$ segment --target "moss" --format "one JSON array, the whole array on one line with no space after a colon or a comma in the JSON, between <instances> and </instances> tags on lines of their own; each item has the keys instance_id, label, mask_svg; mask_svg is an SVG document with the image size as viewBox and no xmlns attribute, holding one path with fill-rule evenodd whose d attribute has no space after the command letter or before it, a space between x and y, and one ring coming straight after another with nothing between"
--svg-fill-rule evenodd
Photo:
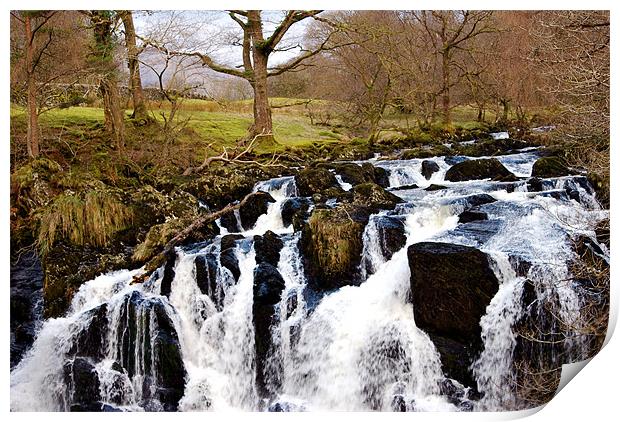
<instances>
[{"instance_id":1,"label":"moss","mask_svg":"<svg viewBox=\"0 0 620 422\"><path fill-rule=\"evenodd\" d=\"M537 160L534 164L532 170L532 176L535 177L547 178L548 177L559 177L568 175L572 174L572 173L565 163L564 160L559 157L555 156L551 156L549 157L543 157Z\"/></svg>"},{"instance_id":2,"label":"moss","mask_svg":"<svg viewBox=\"0 0 620 422\"><path fill-rule=\"evenodd\" d=\"M93 190L81 195L69 190L56 197L48 207L41 212L38 236L38 241L41 252L45 254L54 244L56 240L61 239L67 240L76 245L90 244L96 246L106 246L115 233L125 228L131 223L133 215L132 211L120 201L118 195L108 190Z\"/></svg>"}]
</instances>

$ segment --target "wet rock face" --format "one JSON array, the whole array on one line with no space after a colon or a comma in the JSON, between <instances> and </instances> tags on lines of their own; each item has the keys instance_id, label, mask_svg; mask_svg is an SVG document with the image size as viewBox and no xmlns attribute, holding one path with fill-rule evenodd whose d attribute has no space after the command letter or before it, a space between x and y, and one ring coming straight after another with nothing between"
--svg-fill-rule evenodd
<instances>
[{"instance_id":1,"label":"wet rock face","mask_svg":"<svg viewBox=\"0 0 620 422\"><path fill-rule=\"evenodd\" d=\"M440 170L439 166L436 162L429 160L424 160L421 165L421 173L427 180L431 178L432 175L436 172Z\"/></svg>"},{"instance_id":2,"label":"wet rock face","mask_svg":"<svg viewBox=\"0 0 620 422\"><path fill-rule=\"evenodd\" d=\"M408 250L409 263L411 274L411 288L415 320L418 327L428 333L438 349L442 359L443 372L467 386L475 386L469 367L474 357L482 348L480 320L486 312L486 308L497 291L499 283L489 264L486 254L472 247L452 244L429 242L421 242L410 246Z\"/></svg>"},{"instance_id":3,"label":"wet rock face","mask_svg":"<svg viewBox=\"0 0 620 422\"><path fill-rule=\"evenodd\" d=\"M259 217L263 214L267 213L268 208L270 203L275 202L274 198L268 193L259 191L249 196L246 203L239 208L239 214L242 226L244 230L251 230Z\"/></svg>"},{"instance_id":4,"label":"wet rock face","mask_svg":"<svg viewBox=\"0 0 620 422\"><path fill-rule=\"evenodd\" d=\"M325 168L316 167L314 168L307 168L302 170L295 176L295 180L299 195L306 197L311 196L316 193L321 193L331 188L342 190L334 174Z\"/></svg>"},{"instance_id":5,"label":"wet rock face","mask_svg":"<svg viewBox=\"0 0 620 422\"><path fill-rule=\"evenodd\" d=\"M532 177L544 178L555 177L559 177L568 175L572 174L571 170L569 169L561 158L556 156L551 156L549 157L543 157L538 159L534 164L532 170Z\"/></svg>"},{"instance_id":6,"label":"wet rock face","mask_svg":"<svg viewBox=\"0 0 620 422\"><path fill-rule=\"evenodd\" d=\"M227 235L222 237L221 242L220 263L223 267L228 269L231 273L233 275L234 279L238 281L240 274L239 264L235 253L236 245L237 240L243 239L243 235L237 235L233 234L231 235Z\"/></svg>"},{"instance_id":7,"label":"wet rock face","mask_svg":"<svg viewBox=\"0 0 620 422\"><path fill-rule=\"evenodd\" d=\"M494 158L484 159L469 160L456 164L449 169L446 173L445 179L454 182L473 180L488 179L496 181L511 181L517 178L507 169L502 165L500 161Z\"/></svg>"},{"instance_id":8,"label":"wet rock face","mask_svg":"<svg viewBox=\"0 0 620 422\"><path fill-rule=\"evenodd\" d=\"M280 252L283 246L283 243L279 236L271 231L267 231L263 236L254 236L254 247L256 254L256 260L257 264L265 262L270 264L273 266L277 266L280 259Z\"/></svg>"},{"instance_id":9,"label":"wet rock face","mask_svg":"<svg viewBox=\"0 0 620 422\"><path fill-rule=\"evenodd\" d=\"M401 198L389 192L380 186L374 183L365 183L355 186L353 189L353 202L354 204L370 208L377 211L383 209L394 209L398 203L404 202Z\"/></svg>"},{"instance_id":10,"label":"wet rock face","mask_svg":"<svg viewBox=\"0 0 620 422\"><path fill-rule=\"evenodd\" d=\"M69 409L72 411L96 411L101 410L101 398L99 388L100 382L94 364L86 358L82 357L78 357L66 362L63 368L64 380L67 387Z\"/></svg>"},{"instance_id":11,"label":"wet rock face","mask_svg":"<svg viewBox=\"0 0 620 422\"><path fill-rule=\"evenodd\" d=\"M357 268L361 260L361 254L363 247L362 235L370 214L367 210L350 206L342 206L332 209L315 209L307 224L302 230L301 249L304 259L304 265L310 284L318 290L329 290L356 283Z\"/></svg>"},{"instance_id":12,"label":"wet rock face","mask_svg":"<svg viewBox=\"0 0 620 422\"><path fill-rule=\"evenodd\" d=\"M209 296L218 311L222 311L225 295L225 293L222 289L218 288L217 277L217 273L218 265L216 256L212 254L206 255L198 255L194 261L196 277L196 282L202 294Z\"/></svg>"},{"instance_id":13,"label":"wet rock face","mask_svg":"<svg viewBox=\"0 0 620 422\"><path fill-rule=\"evenodd\" d=\"M34 340L36 321L41 317L42 305L43 274L40 261L34 252L26 252L11 263L10 284L10 328L11 332L10 343L11 350L10 361L11 368L19 362L26 351L32 344Z\"/></svg>"},{"instance_id":14,"label":"wet rock face","mask_svg":"<svg viewBox=\"0 0 620 422\"><path fill-rule=\"evenodd\" d=\"M283 203L281 211L283 225L287 227L292 224L295 231L300 231L304 223L309 217L309 210L312 203L308 198L300 197L298 198L292 198L288 199Z\"/></svg>"},{"instance_id":15,"label":"wet rock face","mask_svg":"<svg viewBox=\"0 0 620 422\"><path fill-rule=\"evenodd\" d=\"M376 222L379 232L380 245L382 253L386 260L390 259L394 253L404 247L406 243L405 226L404 222L400 219L394 217L384 216L379 217L375 217L377 221Z\"/></svg>"},{"instance_id":16,"label":"wet rock face","mask_svg":"<svg viewBox=\"0 0 620 422\"><path fill-rule=\"evenodd\" d=\"M254 297L252 309L255 337L256 367L256 385L258 392L261 397L269 397L273 395L279 384L273 379L273 375L267 372L273 372L273 368L266 368L269 351L272 347L271 326L276 323L277 315L275 305L280 302L280 298L285 286L285 283L281 275L274 265L266 262L260 262L254 270L254 276L253 293ZM266 377L269 377L271 382L267 382Z\"/></svg>"},{"instance_id":17,"label":"wet rock face","mask_svg":"<svg viewBox=\"0 0 620 422\"><path fill-rule=\"evenodd\" d=\"M68 353L69 355L87 357L96 360L104 359L106 350L108 332L109 328L108 324L109 322L107 314L107 304L103 304L86 312L90 318L90 323L77 333L73 340L73 344Z\"/></svg>"}]
</instances>

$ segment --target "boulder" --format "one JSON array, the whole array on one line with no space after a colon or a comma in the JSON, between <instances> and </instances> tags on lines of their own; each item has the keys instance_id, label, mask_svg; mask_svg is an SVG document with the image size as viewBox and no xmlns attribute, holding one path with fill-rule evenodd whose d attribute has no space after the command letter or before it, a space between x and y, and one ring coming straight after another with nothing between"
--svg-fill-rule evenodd
<instances>
[{"instance_id":1,"label":"boulder","mask_svg":"<svg viewBox=\"0 0 620 422\"><path fill-rule=\"evenodd\" d=\"M484 179L490 179L496 181L512 181L516 179L512 173L502 165L500 161L495 158L489 158L487 159L483 159L469 160L456 164L449 169L446 173L445 179L454 182Z\"/></svg>"},{"instance_id":2,"label":"boulder","mask_svg":"<svg viewBox=\"0 0 620 422\"><path fill-rule=\"evenodd\" d=\"M427 180L431 178L432 174L440 170L439 165L434 161L428 160L424 160L421 165L421 173Z\"/></svg>"},{"instance_id":3,"label":"boulder","mask_svg":"<svg viewBox=\"0 0 620 422\"><path fill-rule=\"evenodd\" d=\"M217 258L214 254L198 255L194 261L196 278L196 282L202 294L208 295L218 311L222 311L225 295L225 290L220 286L218 286L217 275L218 267Z\"/></svg>"},{"instance_id":4,"label":"boulder","mask_svg":"<svg viewBox=\"0 0 620 422\"><path fill-rule=\"evenodd\" d=\"M295 176L295 180L299 195L306 197L311 196L316 193L321 193L330 188L334 188L342 190L334 174L333 174L327 169L319 167L310 167L302 170Z\"/></svg>"},{"instance_id":5,"label":"boulder","mask_svg":"<svg viewBox=\"0 0 620 422\"><path fill-rule=\"evenodd\" d=\"M285 282L276 267L266 262L262 262L254 268L253 301L252 310L255 339L256 365L256 386L260 397L271 397L276 391L278 386L274 376L274 368L270 366L267 371L268 355L272 345L271 327L277 316L275 305L279 303L285 286ZM273 392L268 387L274 388Z\"/></svg>"},{"instance_id":6,"label":"boulder","mask_svg":"<svg viewBox=\"0 0 620 422\"><path fill-rule=\"evenodd\" d=\"M309 210L312 203L310 199L303 197L289 198L282 204L281 213L283 224L286 227L292 224L295 231L299 231L309 216Z\"/></svg>"},{"instance_id":7,"label":"boulder","mask_svg":"<svg viewBox=\"0 0 620 422\"><path fill-rule=\"evenodd\" d=\"M423 190L428 191L430 191L428 192L434 191L447 189L447 187L442 185L432 184Z\"/></svg>"},{"instance_id":8,"label":"boulder","mask_svg":"<svg viewBox=\"0 0 620 422\"><path fill-rule=\"evenodd\" d=\"M459 216L459 223L467 223L471 222L476 221L488 220L488 216L485 212L477 210L470 210L472 209L462 212Z\"/></svg>"},{"instance_id":9,"label":"boulder","mask_svg":"<svg viewBox=\"0 0 620 422\"><path fill-rule=\"evenodd\" d=\"M536 177L532 177L527 180L527 191L530 192L540 192L544 190L543 186L543 182L540 178Z\"/></svg>"},{"instance_id":10,"label":"boulder","mask_svg":"<svg viewBox=\"0 0 620 422\"><path fill-rule=\"evenodd\" d=\"M359 184L371 182L375 182L374 173L374 168L372 165L364 167L353 163L345 163L341 164L332 164L331 166L344 182L348 183L354 186Z\"/></svg>"},{"instance_id":11,"label":"boulder","mask_svg":"<svg viewBox=\"0 0 620 422\"><path fill-rule=\"evenodd\" d=\"M365 183L355 186L353 189L353 203L359 205L373 209L377 211L381 209L394 209L398 203L404 202L401 198L389 192L380 186L374 183Z\"/></svg>"},{"instance_id":12,"label":"boulder","mask_svg":"<svg viewBox=\"0 0 620 422\"><path fill-rule=\"evenodd\" d=\"M97 411L101 410L101 397L99 388L100 384L97 372L93 363L88 359L84 357L77 357L66 362L63 368L64 380L68 394L68 404L71 411L79 410L82 408L88 408L92 411Z\"/></svg>"},{"instance_id":13,"label":"boulder","mask_svg":"<svg viewBox=\"0 0 620 422\"><path fill-rule=\"evenodd\" d=\"M560 157L553 156L539 158L534 164L532 170L532 177L545 178L566 176L574 173L567 167L565 163Z\"/></svg>"},{"instance_id":14,"label":"boulder","mask_svg":"<svg viewBox=\"0 0 620 422\"><path fill-rule=\"evenodd\" d=\"M375 223L379 232L379 242L383 256L388 260L393 256L393 254L405 246L406 242L405 225L401 219L389 216L380 216L375 218Z\"/></svg>"},{"instance_id":15,"label":"boulder","mask_svg":"<svg viewBox=\"0 0 620 422\"><path fill-rule=\"evenodd\" d=\"M234 211L226 213L220 217L220 225L224 228L230 233L235 233L240 231L243 229L239 225L237 216Z\"/></svg>"},{"instance_id":16,"label":"boulder","mask_svg":"<svg viewBox=\"0 0 620 422\"><path fill-rule=\"evenodd\" d=\"M175 277L175 273L176 253L173 251L167 253L166 257L166 261L164 265L163 277L160 286L160 294L169 298L171 291L171 285Z\"/></svg>"},{"instance_id":17,"label":"boulder","mask_svg":"<svg viewBox=\"0 0 620 422\"><path fill-rule=\"evenodd\" d=\"M239 215L242 227L245 230L251 230L259 217L267 212L270 203L275 202L274 198L268 193L259 191L252 194L248 197L245 204L239 208Z\"/></svg>"},{"instance_id":18,"label":"boulder","mask_svg":"<svg viewBox=\"0 0 620 422\"><path fill-rule=\"evenodd\" d=\"M380 167L374 166L369 163L363 163L362 166L363 168L368 167L372 167L374 174L374 182L380 186L386 188L390 186L389 177L389 172L385 169Z\"/></svg>"},{"instance_id":19,"label":"boulder","mask_svg":"<svg viewBox=\"0 0 620 422\"><path fill-rule=\"evenodd\" d=\"M349 205L343 205L332 209L315 209L302 231L301 250L304 257L304 267L310 283L316 290L329 290L357 283L357 268L360 262L363 245L362 235L371 212L366 209Z\"/></svg>"},{"instance_id":20,"label":"boulder","mask_svg":"<svg viewBox=\"0 0 620 422\"><path fill-rule=\"evenodd\" d=\"M482 349L480 319L486 312L486 308L497 291L499 283L489 264L488 256L477 249L461 245L431 242L422 242L411 245L408 249L408 257L411 274L411 289L415 321L418 327L428 333L435 344L441 356L443 370L446 375L470 387L476 387L469 367Z\"/></svg>"},{"instance_id":21,"label":"boulder","mask_svg":"<svg viewBox=\"0 0 620 422\"><path fill-rule=\"evenodd\" d=\"M283 247L283 243L279 236L271 231L267 231L263 236L254 235L254 247L256 254L256 263L259 264L265 262L270 264L273 266L277 266L280 259L280 251Z\"/></svg>"},{"instance_id":22,"label":"boulder","mask_svg":"<svg viewBox=\"0 0 620 422\"><path fill-rule=\"evenodd\" d=\"M240 274L239 264L237 259L236 252L236 241L245 238L241 235L230 234L232 235L226 235L221 238L221 246L220 257L219 257L221 266L229 270L233 276L236 281L238 281Z\"/></svg>"},{"instance_id":23,"label":"boulder","mask_svg":"<svg viewBox=\"0 0 620 422\"><path fill-rule=\"evenodd\" d=\"M85 312L83 317L91 319L88 324L84 324L84 328L78 332L73 338L72 344L68 352L68 356L76 356L87 357L96 360L100 360L104 358L106 353L107 340L108 336L108 326L109 320L107 314L107 305L105 303Z\"/></svg>"}]
</instances>

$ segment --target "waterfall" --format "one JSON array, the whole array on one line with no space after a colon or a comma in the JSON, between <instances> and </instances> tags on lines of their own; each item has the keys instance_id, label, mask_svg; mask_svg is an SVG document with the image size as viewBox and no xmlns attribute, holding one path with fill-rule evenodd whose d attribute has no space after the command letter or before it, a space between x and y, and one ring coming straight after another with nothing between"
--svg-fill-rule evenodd
<instances>
[{"instance_id":1,"label":"waterfall","mask_svg":"<svg viewBox=\"0 0 620 422\"><path fill-rule=\"evenodd\" d=\"M306 275L303 232L283 224L282 207L286 200L298 196L294 176L279 177L257 183L252 190L266 192L274 199L250 230L243 230L237 210L237 229L231 234L219 224L221 233L209 241L176 248L176 262L166 268L167 280L162 267L144 284L130 284L140 270L111 272L84 283L76 293L65 317L43 321L31 349L11 372L11 410L96 410L262 410L429 411L504 410L519 407L514 393L516 356L521 351L517 329L530 317L562 333L550 351L530 348L532 362L551 359L558 364L582 359L589 351L588 338L582 332L583 293L571 280L571 263L576 257L573 242L579 235L595 241L593 224L609 216L609 212L601 209L590 186L581 175L541 180L541 192L534 192L525 180L507 183L480 180L454 183L443 180L450 166L443 157L430 158L440 168L426 179L421 160L367 161L389 172L390 189L404 200L392 210L373 211L362 233L359 283L321 292ZM422 331L423 322L414 318L412 271L408 248L416 243L428 241L470 246L485 254L498 285L481 308L484 313L479 322L481 349L470 362L473 384L465 386L448 377L442 350L431 332ZM259 267L276 248L280 258L271 257L269 268L278 287L275 301L259 302ZM537 155L532 150L497 158L515 175L528 178ZM485 218L463 223L459 215L473 209ZM445 184L445 190L423 190L431 184ZM609 250L602 245L600 255L609 263ZM277 242L276 246L266 252L264 242ZM460 396L450 395L446 388L458 389ZM352 188L336 176L344 191ZM259 346L267 332L268 348ZM257 305L260 309L263 326L257 322ZM568 327L562 327L550 315L562 320ZM483 398L467 395L477 389ZM389 243L386 226L392 230Z\"/></svg>"}]
</instances>

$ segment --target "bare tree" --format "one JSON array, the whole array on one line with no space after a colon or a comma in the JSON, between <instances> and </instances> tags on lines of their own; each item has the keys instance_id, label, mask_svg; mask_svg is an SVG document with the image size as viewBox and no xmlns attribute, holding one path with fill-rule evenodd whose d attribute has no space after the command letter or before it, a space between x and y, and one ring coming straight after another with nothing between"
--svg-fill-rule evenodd
<instances>
[{"instance_id":1,"label":"bare tree","mask_svg":"<svg viewBox=\"0 0 620 422\"><path fill-rule=\"evenodd\" d=\"M133 15L132 11L126 10L122 10L117 12L123 23L124 31L125 44L127 52L127 58L129 73L129 89L132 97L133 107L133 112L131 117L137 121L148 122L149 118L143 94L142 83L140 72L140 64L138 56L142 52L142 48L138 48L136 41L136 34L133 19Z\"/></svg>"},{"instance_id":2,"label":"bare tree","mask_svg":"<svg viewBox=\"0 0 620 422\"><path fill-rule=\"evenodd\" d=\"M488 11L420 11L412 12L412 16L421 24L427 35L427 40L433 48L441 63L441 99L444 121L447 125L451 123L451 102L450 91L468 72L458 59L464 52L468 51L468 45L473 39L482 35L496 31L492 24L491 17L494 12Z\"/></svg>"},{"instance_id":3,"label":"bare tree","mask_svg":"<svg viewBox=\"0 0 620 422\"><path fill-rule=\"evenodd\" d=\"M254 94L253 111L254 120L246 139L252 139L258 135L264 140L273 139L273 129L271 111L269 101L267 78L279 75L285 72L297 70L303 66L304 62L327 48L329 38L324 40L312 48L305 48L299 44L282 46L282 40L293 25L305 19L317 16L321 11L305 11L293 10L287 11L271 32L267 35L264 28L262 11L256 10L230 10L227 15L241 28L242 35L238 43L242 50L242 64L238 66L227 65L218 62L213 55L203 51L172 51L166 44L154 39L144 40L167 54L189 56L199 59L202 65L220 73L246 79L251 86ZM302 51L295 59L273 67L269 67L269 59L274 52L283 51L288 51L295 49Z\"/></svg>"}]
</instances>

